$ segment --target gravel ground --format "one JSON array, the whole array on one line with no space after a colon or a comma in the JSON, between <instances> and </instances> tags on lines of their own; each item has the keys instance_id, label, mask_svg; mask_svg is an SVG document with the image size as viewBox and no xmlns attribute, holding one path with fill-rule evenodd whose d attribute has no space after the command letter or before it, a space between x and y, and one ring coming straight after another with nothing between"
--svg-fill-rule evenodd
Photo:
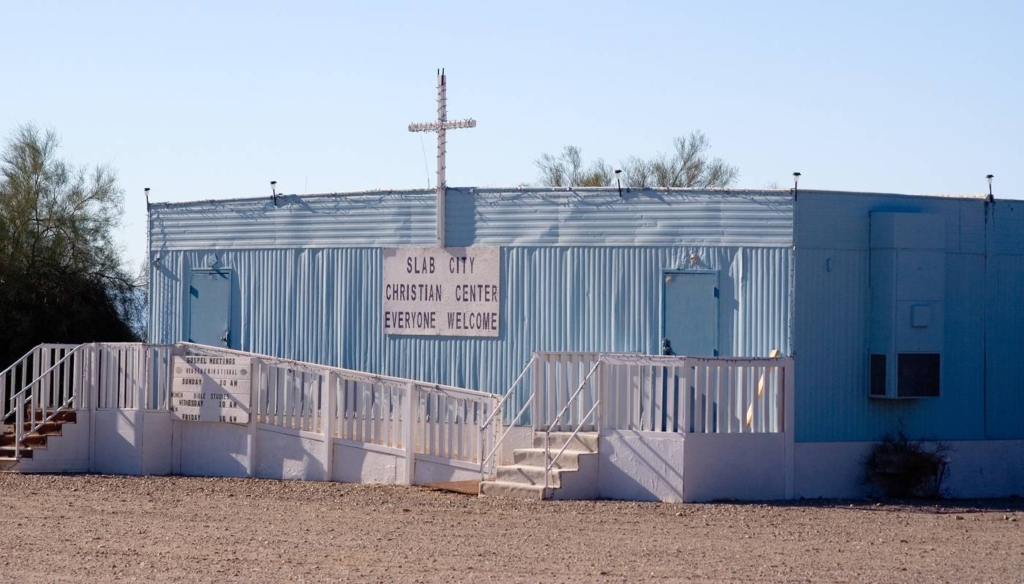
<instances>
[{"instance_id":1,"label":"gravel ground","mask_svg":"<svg viewBox=\"0 0 1024 584\"><path fill-rule=\"evenodd\" d=\"M1020 499L911 505L864 502L802 502L790 504L652 504L617 502L537 502L479 498L406 487L202 478L138 478L95 476L29 476L0 474L0 526L0 582L188 581L206 582L345 581L374 582L624 582L652 581L801 582L1024 582L1024 503Z\"/></svg>"}]
</instances>

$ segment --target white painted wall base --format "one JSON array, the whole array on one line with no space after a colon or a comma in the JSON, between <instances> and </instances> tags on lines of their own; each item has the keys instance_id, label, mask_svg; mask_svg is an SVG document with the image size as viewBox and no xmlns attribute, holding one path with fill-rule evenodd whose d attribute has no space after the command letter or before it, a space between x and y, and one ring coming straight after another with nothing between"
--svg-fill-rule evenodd
<instances>
[{"instance_id":1,"label":"white painted wall base","mask_svg":"<svg viewBox=\"0 0 1024 584\"><path fill-rule=\"evenodd\" d=\"M90 412L82 412L77 415L77 423L62 424L61 436L49 437L47 441L46 448L34 450L32 458L23 458L11 469L19 472L36 473L66 473L89 472L90 468L89 463L89 430Z\"/></svg>"},{"instance_id":2,"label":"white painted wall base","mask_svg":"<svg viewBox=\"0 0 1024 584\"><path fill-rule=\"evenodd\" d=\"M133 410L79 411L76 424L64 424L61 436L48 439L46 449L34 452L33 458L20 460L13 470L24 472L91 472L132 475L256 476L260 478L396 484L408 484L405 451L381 446L357 444L334 438L328 450L322 435L267 426L173 421L169 412L145 412ZM863 498L871 493L862 480L862 464L873 442L791 443L789 434L679 434L607 430L600 433L595 484L582 485L577 497L652 501L771 500L790 498ZM957 498L1024 495L1024 441L948 441L950 464L943 494ZM479 479L479 470L474 466L416 454L413 481L418 484ZM530 427L513 428L502 448L502 461L510 461L512 449L531 446L533 433Z\"/></svg>"},{"instance_id":3,"label":"white painted wall base","mask_svg":"<svg viewBox=\"0 0 1024 584\"><path fill-rule=\"evenodd\" d=\"M91 445L92 459L90 471L104 474L137 475L142 473L143 466L142 459L143 453L142 444L145 434L142 429L145 413L135 410L105 409L92 412L93 417Z\"/></svg>"},{"instance_id":4,"label":"white painted wall base","mask_svg":"<svg viewBox=\"0 0 1024 584\"><path fill-rule=\"evenodd\" d=\"M863 483L863 462L874 442L812 443L791 443L793 467L787 479L787 434L696 434L676 435L657 433L605 431L600 436L600 497L612 499L648 500L699 502L724 499L749 500L776 500L790 498L863 498L872 494L871 488ZM955 498L998 497L1024 494L1024 441L949 441L949 473L943 484L943 495ZM787 490L787 480L793 483Z\"/></svg>"},{"instance_id":5,"label":"white painted wall base","mask_svg":"<svg viewBox=\"0 0 1024 584\"><path fill-rule=\"evenodd\" d=\"M943 484L943 495L956 498L1001 497L1024 494L1024 441L952 441L943 443L949 447L949 473ZM874 442L840 442L836 443L797 443L795 453L795 496L809 498L862 498L872 494L869 486L863 483L863 462Z\"/></svg>"},{"instance_id":6,"label":"white painted wall base","mask_svg":"<svg viewBox=\"0 0 1024 584\"><path fill-rule=\"evenodd\" d=\"M600 497L611 499L677 502L698 502L725 499L750 500L772 500L786 498L786 434L683 434L606 430L600 434L599 458Z\"/></svg>"},{"instance_id":7,"label":"white painted wall base","mask_svg":"<svg viewBox=\"0 0 1024 584\"><path fill-rule=\"evenodd\" d=\"M47 448L35 451L32 458L22 458L12 470L24 472L89 472L124 475L181 475L227 477L252 476L271 479L400 484L408 484L406 454L403 450L370 444L358 444L334 438L328 450L323 435L259 424L246 425L175 421L169 412L106 409L78 412L78 423L63 425L63 435L48 440ZM474 465L416 454L414 466L414 484L476 480L480 478L479 468ZM511 445L522 438L514 429L509 437Z\"/></svg>"},{"instance_id":8,"label":"white painted wall base","mask_svg":"<svg viewBox=\"0 0 1024 584\"><path fill-rule=\"evenodd\" d=\"M385 447L365 448L346 441L335 439L333 453L334 460L332 480L339 482L379 484L406 484L404 451Z\"/></svg>"},{"instance_id":9,"label":"white painted wall base","mask_svg":"<svg viewBox=\"0 0 1024 584\"><path fill-rule=\"evenodd\" d=\"M313 433L283 430L267 426L260 426L258 432L255 476L262 478L323 481L328 480L323 437ZM241 457L243 469L247 463L248 452L244 448Z\"/></svg>"},{"instance_id":10,"label":"white painted wall base","mask_svg":"<svg viewBox=\"0 0 1024 584\"><path fill-rule=\"evenodd\" d=\"M686 502L698 502L726 499L745 500L777 500L786 498L786 469L785 452L787 435L783 433L765 433L761 434L685 434L684 473L685 481L684 492Z\"/></svg>"},{"instance_id":11,"label":"white painted wall base","mask_svg":"<svg viewBox=\"0 0 1024 584\"><path fill-rule=\"evenodd\" d=\"M608 499L679 502L684 501L684 442L682 434L609 430L600 433L598 450L600 497Z\"/></svg>"}]
</instances>

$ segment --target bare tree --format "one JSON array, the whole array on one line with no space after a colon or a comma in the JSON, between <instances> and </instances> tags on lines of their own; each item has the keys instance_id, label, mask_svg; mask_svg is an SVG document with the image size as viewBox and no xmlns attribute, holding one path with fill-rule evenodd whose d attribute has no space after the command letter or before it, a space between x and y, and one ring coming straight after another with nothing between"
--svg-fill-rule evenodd
<instances>
[{"instance_id":1,"label":"bare tree","mask_svg":"<svg viewBox=\"0 0 1024 584\"><path fill-rule=\"evenodd\" d=\"M575 146L569 145L557 156L545 153L535 162L541 174L541 185L557 187L594 187L609 186L613 183L614 171L604 160L599 158L592 163L589 168L585 168L580 149Z\"/></svg>"},{"instance_id":2,"label":"bare tree","mask_svg":"<svg viewBox=\"0 0 1024 584\"><path fill-rule=\"evenodd\" d=\"M714 188L724 188L732 185L739 178L738 168L728 164L719 158L709 159L710 141L702 131L695 131L686 137L678 137L673 141L674 151L671 155L659 154L649 159L632 156L621 163L624 177L624 186L635 188L655 187ZM536 161L542 185L560 187L610 186L615 183L613 170L602 159L598 159L585 171L580 149L574 146L566 146L560 156L545 154Z\"/></svg>"}]
</instances>

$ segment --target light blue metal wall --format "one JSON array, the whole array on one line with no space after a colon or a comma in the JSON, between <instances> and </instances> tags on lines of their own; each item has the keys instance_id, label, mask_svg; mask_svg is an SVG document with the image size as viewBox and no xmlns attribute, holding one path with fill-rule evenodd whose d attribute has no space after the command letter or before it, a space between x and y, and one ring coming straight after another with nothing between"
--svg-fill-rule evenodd
<instances>
[{"instance_id":1,"label":"light blue metal wall","mask_svg":"<svg viewBox=\"0 0 1024 584\"><path fill-rule=\"evenodd\" d=\"M990 210L987 243L989 251L986 267L986 293L984 297L987 349L985 373L986 382L986 437L994 439L1024 439L1024 201L996 201Z\"/></svg>"},{"instance_id":2,"label":"light blue metal wall","mask_svg":"<svg viewBox=\"0 0 1024 584\"><path fill-rule=\"evenodd\" d=\"M913 436L952 440L995 438L1024 438L1024 362L1019 358L1024 347L1024 235L1024 211L1020 202L1004 201L988 204L982 199L901 196L801 191L795 211L796 273L793 348L796 355L796 425L798 441L840 441L873 440L902 428ZM928 212L946 217L945 341L942 353L941 397L912 400L877 400L868 398L869 246L869 213L873 211Z\"/></svg>"},{"instance_id":3,"label":"light blue metal wall","mask_svg":"<svg viewBox=\"0 0 1024 584\"><path fill-rule=\"evenodd\" d=\"M433 193L420 192L292 198L275 208L269 199L152 206L151 341L168 342L184 338L188 312L186 286L190 271L214 262L235 272L236 328L241 349L495 392L505 391L535 350L658 352L662 270L690 268L690 254L699 255L699 268L722 270L720 339L724 354L765 356L773 347L789 353L792 201L786 193L658 191L631 192L621 199L616 191L559 192L452 189L447 214L449 246L501 245L502 308L501 335L498 339L445 337L384 336L382 324L382 246L433 244Z\"/></svg>"}]
</instances>

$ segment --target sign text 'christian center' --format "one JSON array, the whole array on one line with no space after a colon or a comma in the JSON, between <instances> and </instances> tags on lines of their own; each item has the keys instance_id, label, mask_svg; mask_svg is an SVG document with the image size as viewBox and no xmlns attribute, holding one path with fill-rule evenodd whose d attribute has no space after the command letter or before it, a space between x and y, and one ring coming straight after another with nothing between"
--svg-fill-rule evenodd
<instances>
[{"instance_id":1,"label":"sign text 'christian center'","mask_svg":"<svg viewBox=\"0 0 1024 584\"><path fill-rule=\"evenodd\" d=\"M500 305L500 250L494 247L439 248L433 247L384 248L384 308L383 321L385 334L495 337L499 336Z\"/></svg>"}]
</instances>

